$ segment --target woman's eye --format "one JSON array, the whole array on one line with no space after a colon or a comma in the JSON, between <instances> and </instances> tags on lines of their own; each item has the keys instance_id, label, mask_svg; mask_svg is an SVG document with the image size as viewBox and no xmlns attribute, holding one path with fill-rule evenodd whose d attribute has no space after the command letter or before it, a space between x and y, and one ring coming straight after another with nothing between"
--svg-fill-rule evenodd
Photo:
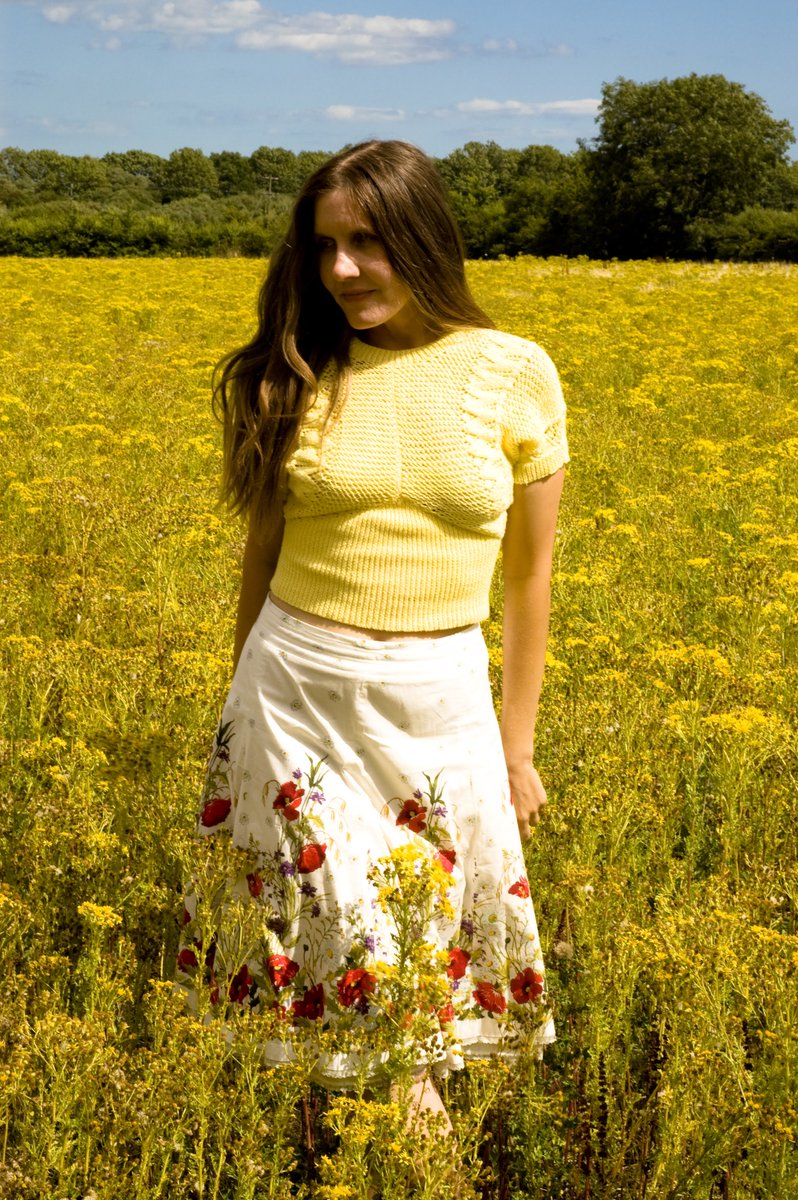
<instances>
[{"instance_id":1,"label":"woman's eye","mask_svg":"<svg viewBox=\"0 0 798 1200\"><path fill-rule=\"evenodd\" d=\"M354 235L353 240L356 244L365 244L377 240L375 234L369 231L362 230L364 231L359 231Z\"/></svg>"}]
</instances>

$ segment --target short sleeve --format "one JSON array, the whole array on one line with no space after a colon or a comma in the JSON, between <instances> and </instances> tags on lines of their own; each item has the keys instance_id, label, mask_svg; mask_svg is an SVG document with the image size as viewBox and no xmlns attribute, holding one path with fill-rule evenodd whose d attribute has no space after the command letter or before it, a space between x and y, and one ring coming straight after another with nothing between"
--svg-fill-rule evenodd
<instances>
[{"instance_id":1,"label":"short sleeve","mask_svg":"<svg viewBox=\"0 0 798 1200\"><path fill-rule=\"evenodd\" d=\"M502 450L512 465L514 484L526 484L548 477L569 461L565 419L566 409L558 374L553 362L542 348L528 342L529 352L515 379L507 401L502 424Z\"/></svg>"}]
</instances>

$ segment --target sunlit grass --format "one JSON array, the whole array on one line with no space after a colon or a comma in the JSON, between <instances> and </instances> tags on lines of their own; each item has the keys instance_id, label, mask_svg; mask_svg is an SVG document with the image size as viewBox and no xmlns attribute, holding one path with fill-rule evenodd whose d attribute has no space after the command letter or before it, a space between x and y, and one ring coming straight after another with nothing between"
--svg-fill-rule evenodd
<instances>
[{"instance_id":1,"label":"sunlit grass","mask_svg":"<svg viewBox=\"0 0 798 1200\"><path fill-rule=\"evenodd\" d=\"M6 997L0 1027L0 1194L12 1197L365 1197L369 1170L385 1197L452 1194L458 1179L483 1180L494 1197L786 1198L798 1193L796 1087L798 1008L796 693L798 281L795 268L520 260L470 265L474 291L502 328L538 340L559 364L569 405L572 454L557 547L549 666L539 725L538 760L552 801L526 855L557 1010L558 1040L543 1064L473 1066L449 1081L448 1098L464 1151L458 1168L441 1161L422 1192L400 1163L418 1154L387 1096L327 1103L298 1065L272 1074L258 1064L258 1023L242 1019L235 1040L186 1016L171 987L183 880L197 862L192 834L204 763L228 681L241 532L216 506L220 438L209 414L209 371L221 352L249 335L262 265L252 261L3 261L0 429L3 452L0 643L2 736L0 952ZM499 684L498 623L487 625L494 681Z\"/></svg>"}]
</instances>

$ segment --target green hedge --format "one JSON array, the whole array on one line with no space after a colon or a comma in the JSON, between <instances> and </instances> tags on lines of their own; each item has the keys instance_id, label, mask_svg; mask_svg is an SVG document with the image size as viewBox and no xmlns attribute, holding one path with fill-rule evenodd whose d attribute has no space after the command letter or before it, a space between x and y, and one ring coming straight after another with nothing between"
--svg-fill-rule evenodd
<instances>
[{"instance_id":1,"label":"green hedge","mask_svg":"<svg viewBox=\"0 0 798 1200\"><path fill-rule=\"evenodd\" d=\"M695 254L699 257L738 261L773 261L798 262L798 210L784 211L756 207L752 207L714 222L695 222L690 231Z\"/></svg>"},{"instance_id":2,"label":"green hedge","mask_svg":"<svg viewBox=\"0 0 798 1200\"><path fill-rule=\"evenodd\" d=\"M265 213L256 213L241 205L222 208L206 197L190 202L178 202L167 210L103 209L95 205L50 204L46 208L0 215L0 255L31 257L245 256L256 257L268 256L282 234L286 219L286 201ZM776 261L798 262L798 210L785 211L754 207L715 221L696 221L689 229L689 257L741 261ZM555 253L555 247L547 245L530 249L534 253ZM498 253L498 246L488 256Z\"/></svg>"},{"instance_id":3,"label":"green hedge","mask_svg":"<svg viewBox=\"0 0 798 1200\"><path fill-rule=\"evenodd\" d=\"M162 213L107 212L89 213L7 216L0 218L0 255L15 255L31 257L101 257L162 255L169 256L214 256L223 255L264 256L270 253L280 233L273 223L262 223L254 219L213 222L177 221Z\"/></svg>"}]
</instances>

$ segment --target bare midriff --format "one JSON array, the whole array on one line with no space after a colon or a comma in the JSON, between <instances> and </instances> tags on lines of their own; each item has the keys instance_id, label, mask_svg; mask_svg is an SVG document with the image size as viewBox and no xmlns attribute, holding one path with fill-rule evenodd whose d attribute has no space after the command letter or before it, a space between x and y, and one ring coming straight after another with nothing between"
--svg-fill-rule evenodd
<instances>
[{"instance_id":1,"label":"bare midriff","mask_svg":"<svg viewBox=\"0 0 798 1200\"><path fill-rule=\"evenodd\" d=\"M364 635L373 639L386 641L410 638L438 638L473 628L471 624L449 629L432 631L387 631L353 626L330 620L308 612L285 602L269 591L269 598L276 607L306 623L355 636Z\"/></svg>"}]
</instances>

